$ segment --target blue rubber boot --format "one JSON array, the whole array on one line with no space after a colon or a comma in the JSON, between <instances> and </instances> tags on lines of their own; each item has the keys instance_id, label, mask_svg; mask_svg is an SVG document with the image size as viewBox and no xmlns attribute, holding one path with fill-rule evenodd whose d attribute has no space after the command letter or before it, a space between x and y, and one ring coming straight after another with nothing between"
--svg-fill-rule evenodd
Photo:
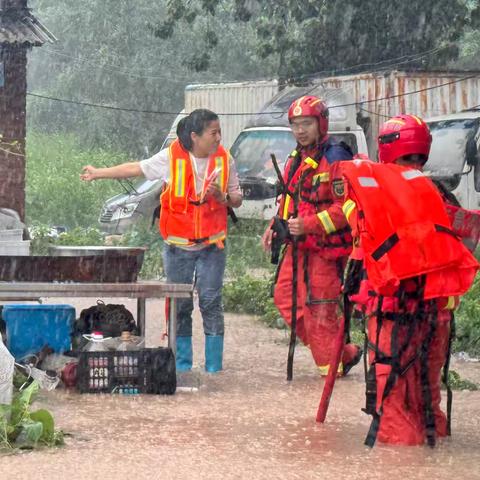
<instances>
[{"instance_id":1,"label":"blue rubber boot","mask_svg":"<svg viewBox=\"0 0 480 480\"><path fill-rule=\"evenodd\" d=\"M224 339L223 335L205 335L205 370L210 373L214 373L222 370L223 351Z\"/></svg>"},{"instance_id":2,"label":"blue rubber boot","mask_svg":"<svg viewBox=\"0 0 480 480\"><path fill-rule=\"evenodd\" d=\"M190 371L192 367L192 355L193 357L192 348L192 336L178 336L176 340L176 371L181 372Z\"/></svg>"}]
</instances>

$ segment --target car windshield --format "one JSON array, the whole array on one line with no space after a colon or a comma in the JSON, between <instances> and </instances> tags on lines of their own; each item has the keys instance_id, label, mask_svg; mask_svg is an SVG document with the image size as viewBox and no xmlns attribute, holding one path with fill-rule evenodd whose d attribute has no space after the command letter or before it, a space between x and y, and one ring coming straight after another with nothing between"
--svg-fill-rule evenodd
<instances>
[{"instance_id":1,"label":"car windshield","mask_svg":"<svg viewBox=\"0 0 480 480\"><path fill-rule=\"evenodd\" d=\"M425 166L425 171L429 172L436 177L450 177L462 173L466 158L466 145L469 138L472 138L476 131L478 125L476 119L456 119L454 120L446 120L428 123L432 136L432 146L428 161Z\"/></svg>"},{"instance_id":2,"label":"car windshield","mask_svg":"<svg viewBox=\"0 0 480 480\"><path fill-rule=\"evenodd\" d=\"M296 143L292 132L288 129L281 130L267 129L260 129L258 130L246 130L240 133L231 148L231 153L235 160L237 170L240 177L277 178L271 161L271 154L274 153L281 168L288 156L295 147ZM357 151L357 144L355 135L347 133L330 135L338 141L343 141L349 144L355 154Z\"/></svg>"}]
</instances>

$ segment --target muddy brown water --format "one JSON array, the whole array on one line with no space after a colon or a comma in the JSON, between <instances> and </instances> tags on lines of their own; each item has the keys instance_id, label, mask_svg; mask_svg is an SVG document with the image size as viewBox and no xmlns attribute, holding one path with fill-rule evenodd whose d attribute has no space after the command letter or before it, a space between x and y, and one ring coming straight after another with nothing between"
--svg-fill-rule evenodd
<instances>
[{"instance_id":1,"label":"muddy brown water","mask_svg":"<svg viewBox=\"0 0 480 480\"><path fill-rule=\"evenodd\" d=\"M285 332L266 328L249 316L227 314L225 371L212 376L203 372L203 343L200 318L196 313L194 339L195 358L193 374L182 380L185 385L199 387L195 392L180 392L173 396L135 396L83 395L62 390L42 394L36 405L52 409L58 427L68 433L65 447L0 457L0 480L115 479L155 480L160 479L371 479L393 480L422 479L480 479L480 392L457 391L454 396L453 437L443 441L433 450L427 447L393 447L378 445L371 450L363 445L370 418L361 412L363 397L363 369L357 366L349 376L337 382L326 424L315 424L315 415L323 384L314 368L308 348L297 347L293 382L285 381L287 342ZM147 336L151 345L156 343L161 326L155 319L162 308L161 301L149 305ZM467 378L480 381L480 364L458 363L453 367ZM67 299L67 303L83 308L93 302ZM132 301L115 301L135 310Z\"/></svg>"}]
</instances>

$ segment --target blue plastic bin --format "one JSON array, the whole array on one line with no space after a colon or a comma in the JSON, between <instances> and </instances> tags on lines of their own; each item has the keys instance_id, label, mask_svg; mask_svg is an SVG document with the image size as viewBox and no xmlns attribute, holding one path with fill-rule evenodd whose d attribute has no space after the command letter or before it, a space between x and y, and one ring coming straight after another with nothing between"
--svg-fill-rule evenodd
<instances>
[{"instance_id":1,"label":"blue plastic bin","mask_svg":"<svg viewBox=\"0 0 480 480\"><path fill-rule=\"evenodd\" d=\"M71 336L75 319L75 310L73 306L60 304L44 305L10 304L3 306L2 317L6 324L7 342L7 347L16 359L20 360L26 356L37 353L44 347L48 345L53 350L58 353L62 353L71 349Z\"/></svg>"}]
</instances>

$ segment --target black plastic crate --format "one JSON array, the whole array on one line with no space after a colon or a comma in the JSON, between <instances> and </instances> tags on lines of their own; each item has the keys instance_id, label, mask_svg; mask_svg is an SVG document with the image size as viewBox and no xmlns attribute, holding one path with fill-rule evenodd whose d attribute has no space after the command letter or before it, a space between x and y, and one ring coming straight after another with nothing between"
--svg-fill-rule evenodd
<instances>
[{"instance_id":1,"label":"black plastic crate","mask_svg":"<svg viewBox=\"0 0 480 480\"><path fill-rule=\"evenodd\" d=\"M175 359L171 348L155 348L130 351L80 352L77 370L77 387L80 393L108 393L131 394L143 393L152 394L174 394L176 389L176 378Z\"/></svg>"}]
</instances>

